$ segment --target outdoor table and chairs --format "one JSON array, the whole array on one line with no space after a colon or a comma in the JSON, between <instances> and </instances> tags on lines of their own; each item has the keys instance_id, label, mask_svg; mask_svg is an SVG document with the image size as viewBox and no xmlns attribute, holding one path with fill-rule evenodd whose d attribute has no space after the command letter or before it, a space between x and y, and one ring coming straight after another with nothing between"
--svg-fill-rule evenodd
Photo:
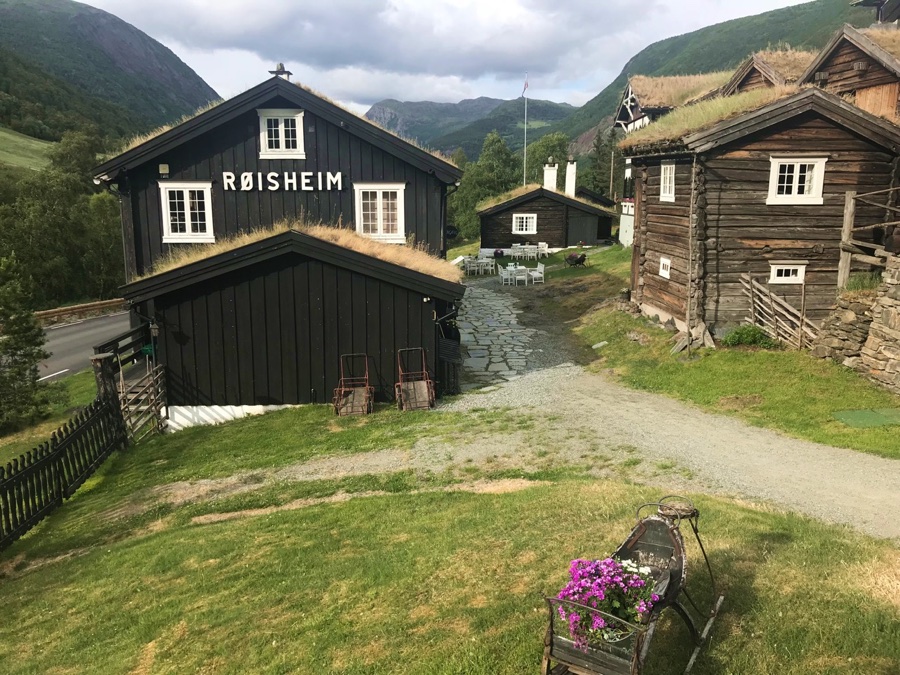
<instances>
[{"instance_id":1,"label":"outdoor table and chairs","mask_svg":"<svg viewBox=\"0 0 900 675\"><path fill-rule=\"evenodd\" d=\"M509 263L506 268L500 268L501 285L518 285L520 281L527 286L529 276L530 268L513 263Z\"/></svg>"},{"instance_id":2,"label":"outdoor table and chairs","mask_svg":"<svg viewBox=\"0 0 900 675\"><path fill-rule=\"evenodd\" d=\"M467 275L474 274L494 274L496 270L494 258L489 257L468 257L463 259L463 267L464 271Z\"/></svg>"}]
</instances>

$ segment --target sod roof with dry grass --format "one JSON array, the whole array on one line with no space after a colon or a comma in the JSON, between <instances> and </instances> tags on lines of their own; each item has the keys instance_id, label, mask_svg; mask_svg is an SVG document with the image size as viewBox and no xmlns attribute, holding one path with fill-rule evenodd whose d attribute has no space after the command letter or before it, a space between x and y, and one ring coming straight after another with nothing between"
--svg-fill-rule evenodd
<instances>
[{"instance_id":1,"label":"sod roof with dry grass","mask_svg":"<svg viewBox=\"0 0 900 675\"><path fill-rule=\"evenodd\" d=\"M272 237L290 231L295 231L364 255L453 283L459 283L462 277L461 269L446 261L422 250L405 245L389 244L377 241L359 234L351 229L320 224L312 224L301 221L282 221L270 227L257 229L226 237L220 237L214 244L202 244L173 248L155 267L152 273L139 277L136 281L151 278L192 264Z\"/></svg>"},{"instance_id":2,"label":"sod roof with dry grass","mask_svg":"<svg viewBox=\"0 0 900 675\"><path fill-rule=\"evenodd\" d=\"M704 130L718 123L756 110L776 101L798 93L801 89L793 84L758 89L725 97L717 97L679 108L665 115L655 122L626 136L618 145L624 150L632 151L638 148L661 147L668 145L678 145L684 136Z\"/></svg>"},{"instance_id":3,"label":"sod roof with dry grass","mask_svg":"<svg viewBox=\"0 0 900 675\"><path fill-rule=\"evenodd\" d=\"M533 183L515 188L503 194L488 198L477 204L476 208L476 212L481 213L502 204L543 188L541 184ZM617 211L595 203L581 197L571 196L556 190L546 190L559 196L585 205L596 211L603 211L611 215L618 216Z\"/></svg>"},{"instance_id":4,"label":"sod roof with dry grass","mask_svg":"<svg viewBox=\"0 0 900 675\"><path fill-rule=\"evenodd\" d=\"M715 90L727 83L731 77L734 71L719 71L710 73L691 75L681 75L661 77L652 77L641 75L631 76L629 83L642 108L675 108Z\"/></svg>"},{"instance_id":5,"label":"sod roof with dry grass","mask_svg":"<svg viewBox=\"0 0 900 675\"><path fill-rule=\"evenodd\" d=\"M763 61L769 65L789 83L798 80L819 53L817 52L785 48L760 51L755 53L756 58Z\"/></svg>"},{"instance_id":6,"label":"sod roof with dry grass","mask_svg":"<svg viewBox=\"0 0 900 675\"><path fill-rule=\"evenodd\" d=\"M860 30L861 33L870 39L880 47L894 57L900 59L900 31L895 28L882 28L872 27Z\"/></svg>"}]
</instances>

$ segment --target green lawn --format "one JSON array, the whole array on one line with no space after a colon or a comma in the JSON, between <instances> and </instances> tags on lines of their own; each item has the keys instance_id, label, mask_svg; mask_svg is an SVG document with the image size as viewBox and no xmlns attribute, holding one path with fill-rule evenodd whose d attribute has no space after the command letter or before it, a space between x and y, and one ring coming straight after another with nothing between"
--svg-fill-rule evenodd
<instances>
[{"instance_id":1,"label":"green lawn","mask_svg":"<svg viewBox=\"0 0 900 675\"><path fill-rule=\"evenodd\" d=\"M465 475L398 472L328 481L266 483L255 490L253 475L241 474L250 491L218 499L201 495L178 505L162 497L186 488L182 481L228 475L229 471L279 466L325 454L347 454L375 448L403 448L442 431L444 424L476 431L496 427L510 412L452 415L425 413L402 416L387 408L365 421L334 418L326 407L316 405L158 439L114 456L75 498L0 558L0 604L5 608L0 633L0 673L89 672L512 673L538 672L547 617L542 598L562 587L571 558L607 556L630 531L635 505L662 495L664 490L585 478L564 470L524 476L517 488L473 493L460 483ZM696 496L707 549L727 598L708 651L701 656L695 673L888 673L900 657L900 612L896 603L900 554L890 544L750 504ZM680 673L688 655L685 631L667 620L656 637L649 673ZM268 511L204 525L191 519L199 515L268 507ZM693 549L690 581L701 599L709 594ZM344 493L340 501L315 500Z\"/></svg>"},{"instance_id":2,"label":"green lawn","mask_svg":"<svg viewBox=\"0 0 900 675\"><path fill-rule=\"evenodd\" d=\"M32 138L0 126L0 164L5 164L37 170L47 165L49 161L48 155L53 143Z\"/></svg>"}]
</instances>

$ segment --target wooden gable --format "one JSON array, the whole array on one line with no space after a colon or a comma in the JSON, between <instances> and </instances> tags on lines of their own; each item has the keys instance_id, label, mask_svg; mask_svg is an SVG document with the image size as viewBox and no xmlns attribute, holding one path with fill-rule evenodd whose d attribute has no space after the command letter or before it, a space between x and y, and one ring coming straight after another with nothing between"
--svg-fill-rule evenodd
<instances>
[{"instance_id":1,"label":"wooden gable","mask_svg":"<svg viewBox=\"0 0 900 675\"><path fill-rule=\"evenodd\" d=\"M814 80L826 91L837 94L843 94L853 92L859 89L893 83L900 80L897 73L890 70L871 54L847 40L843 40L818 68L817 73L824 73L824 79Z\"/></svg>"}]
</instances>

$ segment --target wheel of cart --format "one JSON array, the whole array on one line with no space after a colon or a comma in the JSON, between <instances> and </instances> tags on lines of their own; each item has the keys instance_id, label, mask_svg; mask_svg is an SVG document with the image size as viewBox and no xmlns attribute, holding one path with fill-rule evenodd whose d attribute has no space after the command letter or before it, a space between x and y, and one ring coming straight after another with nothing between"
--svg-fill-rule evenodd
<instances>
[{"instance_id":1,"label":"wheel of cart","mask_svg":"<svg viewBox=\"0 0 900 675\"><path fill-rule=\"evenodd\" d=\"M660 597L641 624L633 624L587 606L556 598L547 598L550 618L545 640L541 675L641 675L661 613L670 608L685 622L695 647L683 673L690 672L725 598L717 593L713 573L698 531L699 512L688 499L669 495L658 502L641 505L636 512L637 523L630 534L612 556L619 561L631 560L641 567L650 567L655 581L654 592ZM704 559L710 582L712 601L707 609L699 608L685 586L687 569L684 543L680 529L682 522L689 523ZM608 625L615 626L622 637L613 641L591 642L586 646L576 646L562 617L574 611L601 616ZM649 507L656 507L656 513L642 517L642 513ZM702 631L698 628L705 621Z\"/></svg>"},{"instance_id":2,"label":"wheel of cart","mask_svg":"<svg viewBox=\"0 0 900 675\"><path fill-rule=\"evenodd\" d=\"M354 353L341 355L340 360L340 377L338 386L334 391L333 401L334 413L340 416L366 414L373 412L374 404L374 388L369 383L369 359L366 353Z\"/></svg>"},{"instance_id":3,"label":"wheel of cart","mask_svg":"<svg viewBox=\"0 0 900 675\"><path fill-rule=\"evenodd\" d=\"M435 404L435 395L433 382L429 374L427 367L426 353L424 347L398 349L398 381L395 385L395 392L398 408L402 410L417 410L433 408Z\"/></svg>"}]
</instances>

